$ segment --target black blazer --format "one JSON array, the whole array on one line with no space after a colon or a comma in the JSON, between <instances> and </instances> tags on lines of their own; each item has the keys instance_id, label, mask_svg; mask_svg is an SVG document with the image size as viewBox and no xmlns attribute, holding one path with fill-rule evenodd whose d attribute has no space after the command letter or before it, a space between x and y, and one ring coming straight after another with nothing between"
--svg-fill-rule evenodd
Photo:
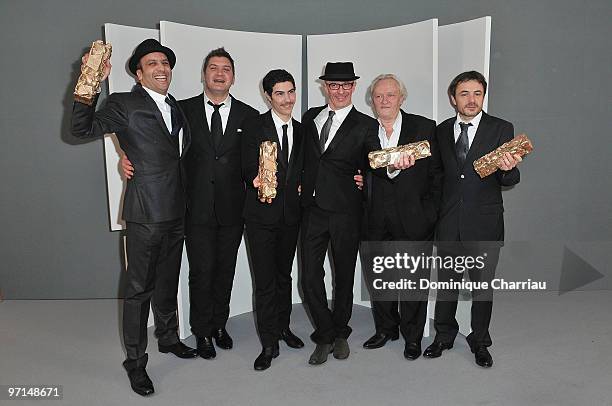
<instances>
[{"instance_id":1,"label":"black blazer","mask_svg":"<svg viewBox=\"0 0 612 406\"><path fill-rule=\"evenodd\" d=\"M187 154L190 144L190 131L187 125L183 125L183 153L179 154L178 137L172 136L168 131L160 111L154 101L138 83L130 93L112 93L103 107L95 112L95 102L91 107L79 102L74 102L72 120L72 134L80 138L102 137L105 133L115 133L123 149L136 169L132 178L128 180L124 197L122 218L126 221L141 223L155 223L177 219L185 215L186 202L184 185L185 175L183 167L183 157Z\"/></svg>"},{"instance_id":2,"label":"black blazer","mask_svg":"<svg viewBox=\"0 0 612 406\"><path fill-rule=\"evenodd\" d=\"M450 118L438 125L436 133L444 170L444 177L440 218L437 228L437 239L444 241L504 241L503 201L501 190L502 186L511 186L520 182L520 174L517 168L507 171L499 170L482 180L473 168L473 162L513 138L515 129L511 123L489 115L483 112L476 134L463 167L459 167L456 156L453 128L456 118Z\"/></svg>"},{"instance_id":3,"label":"black blazer","mask_svg":"<svg viewBox=\"0 0 612 406\"><path fill-rule=\"evenodd\" d=\"M245 195L245 188L242 176L241 165L241 126L244 119L257 116L259 111L232 97L230 113L219 150L215 150L205 112L204 96L202 94L179 102L184 111L192 131L192 146L186 157L188 209L187 222L194 224L206 224L217 223L223 225L234 225L242 223L242 214Z\"/></svg>"},{"instance_id":4,"label":"black blazer","mask_svg":"<svg viewBox=\"0 0 612 406\"><path fill-rule=\"evenodd\" d=\"M319 144L319 134L313 119L327 106L321 106L307 110L303 117L302 124L304 131L304 165L302 183L302 206L306 207L315 203L323 209L335 212L348 212L358 214L362 211L364 200L362 192L356 187L353 177L359 169L363 175L368 165L367 154L371 151L379 148L378 135L378 122L372 118L358 111L353 107L343 122L326 150L321 154ZM316 198L312 195L316 191Z\"/></svg>"},{"instance_id":5,"label":"black blazer","mask_svg":"<svg viewBox=\"0 0 612 406\"><path fill-rule=\"evenodd\" d=\"M398 145L403 145L419 141L427 140L430 144L432 156L416 161L414 166L402 171L393 179L388 178L386 167L375 170L369 186L371 190L368 208L368 221L377 224L384 224L384 203L386 198L391 198L395 200L398 211L398 219L402 224L406 234L413 241L425 241L433 239L441 195L442 179L442 169L439 151L435 136L436 125L434 121L418 115L410 114L401 111L402 117L402 122Z\"/></svg>"},{"instance_id":6,"label":"black blazer","mask_svg":"<svg viewBox=\"0 0 612 406\"><path fill-rule=\"evenodd\" d=\"M244 121L243 125L242 146L242 169L247 191L244 212L244 220L265 224L274 224L281 221L289 226L300 222L300 197L298 190L301 180L303 161L303 152L302 143L303 139L301 123L292 119L293 135L293 142L288 163L278 157L277 162L277 195L270 204L258 201L258 190L253 187L252 181L258 175L259 159L259 145L266 140L276 142L280 152L280 140L274 124L271 110L261 115Z\"/></svg>"}]
</instances>

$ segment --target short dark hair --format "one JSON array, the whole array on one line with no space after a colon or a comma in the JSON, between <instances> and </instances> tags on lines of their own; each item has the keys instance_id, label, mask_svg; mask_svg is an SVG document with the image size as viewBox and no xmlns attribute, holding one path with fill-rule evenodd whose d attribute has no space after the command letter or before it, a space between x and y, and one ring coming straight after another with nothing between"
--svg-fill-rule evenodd
<instances>
[{"instance_id":1,"label":"short dark hair","mask_svg":"<svg viewBox=\"0 0 612 406\"><path fill-rule=\"evenodd\" d=\"M275 84L285 82L291 82L295 89L295 81L293 77L290 73L285 70L281 69L275 69L268 72L264 77L262 81L262 85L264 92L270 96L272 95L273 88Z\"/></svg>"},{"instance_id":2,"label":"short dark hair","mask_svg":"<svg viewBox=\"0 0 612 406\"><path fill-rule=\"evenodd\" d=\"M451 82L448 88L448 95L454 97L455 95L456 89L459 84L467 81L474 80L480 83L483 87L484 91L483 95L486 94L487 87L487 83L485 77L480 73L476 71L468 71L460 74L455 77Z\"/></svg>"},{"instance_id":3,"label":"short dark hair","mask_svg":"<svg viewBox=\"0 0 612 406\"><path fill-rule=\"evenodd\" d=\"M207 68L209 61L212 57L224 57L228 59L230 61L232 69L232 72L235 73L234 61L230 54L226 51L224 47L220 47L209 52L204 61L204 71Z\"/></svg>"}]
</instances>

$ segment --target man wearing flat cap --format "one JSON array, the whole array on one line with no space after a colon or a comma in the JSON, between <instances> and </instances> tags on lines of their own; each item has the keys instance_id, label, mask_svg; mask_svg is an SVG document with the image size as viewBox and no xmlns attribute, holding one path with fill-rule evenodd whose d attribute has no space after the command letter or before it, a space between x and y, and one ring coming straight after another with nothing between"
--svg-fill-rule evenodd
<instances>
[{"instance_id":1,"label":"man wearing flat cap","mask_svg":"<svg viewBox=\"0 0 612 406\"><path fill-rule=\"evenodd\" d=\"M352 62L328 62L322 79L328 104L310 109L303 115L304 141L304 166L302 180L302 204L304 211L302 222L302 253L303 265L302 286L305 302L311 314L315 329L311 337L317 347L308 361L312 366L325 363L331 351L336 359L346 359L350 353L347 339L352 331L348 324L352 312L354 275L362 222L363 202L362 192L355 184L353 175L366 169L368 152L379 148L377 122L372 118L356 110L351 102L357 78ZM333 310L329 310L324 281L325 272L323 267L325 255L330 242L332 267L334 271L335 293Z\"/></svg>"},{"instance_id":2,"label":"man wearing flat cap","mask_svg":"<svg viewBox=\"0 0 612 406\"><path fill-rule=\"evenodd\" d=\"M197 352L178 341L177 304L176 300L184 234L184 221L186 206L183 157L190 144L190 132L183 112L168 92L176 59L174 52L153 39L147 39L137 46L128 63L129 69L138 81L131 92L110 94L103 108L95 111L97 96L90 106L75 100L72 118L72 134L80 138L102 137L105 133L115 133L122 148L140 170L127 183L124 200L122 217L126 222L127 262L127 279L123 311L123 335L127 358L123 364L128 373L132 389L142 396L153 394L154 387L145 370L147 362L147 323L150 303L152 302L159 352L172 353L181 358L194 358ZM111 65L107 61L102 81L110 75ZM83 64L89 59L87 53L83 58Z\"/></svg>"}]
</instances>

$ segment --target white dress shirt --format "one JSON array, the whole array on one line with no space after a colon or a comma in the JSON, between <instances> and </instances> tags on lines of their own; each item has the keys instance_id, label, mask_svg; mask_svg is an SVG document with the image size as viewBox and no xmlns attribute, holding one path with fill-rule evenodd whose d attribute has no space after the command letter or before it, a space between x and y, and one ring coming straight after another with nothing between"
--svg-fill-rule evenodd
<instances>
[{"instance_id":1,"label":"white dress shirt","mask_svg":"<svg viewBox=\"0 0 612 406\"><path fill-rule=\"evenodd\" d=\"M288 125L287 131L288 143L288 151L287 155L290 160L293 142L293 134L292 119L290 118L288 122L284 122L276 113L272 108L271 113L274 124L278 137L280 143L279 148L279 153L282 146L283 129L282 128L283 125Z\"/></svg>"},{"instance_id":2,"label":"white dress shirt","mask_svg":"<svg viewBox=\"0 0 612 406\"><path fill-rule=\"evenodd\" d=\"M165 102L167 96L156 92L144 86L142 86L145 91L149 94L156 104L160 112L168 130L171 134L172 130L171 113L171 108L169 104ZM181 128L179 132L179 154L181 154L183 149L183 128Z\"/></svg>"},{"instance_id":3,"label":"white dress shirt","mask_svg":"<svg viewBox=\"0 0 612 406\"><path fill-rule=\"evenodd\" d=\"M329 145L333 139L336 133L349 113L353 106L351 103L350 105L338 110L335 110L335 115L333 116L332 123L329 134L328 138L325 144L324 150L326 150ZM314 121L320 138L321 131L323 127L329 116L330 107L328 106L321 111L315 118Z\"/></svg>"},{"instance_id":4,"label":"white dress shirt","mask_svg":"<svg viewBox=\"0 0 612 406\"><path fill-rule=\"evenodd\" d=\"M220 117L221 115L223 134L226 128L231 107L231 96L228 94L227 98L222 102L224 104L219 109ZM208 101L212 102L208 97L204 91L203 97L204 97L205 112L206 116L206 121L208 124L210 132L212 113L213 115L214 110L213 106L209 105Z\"/></svg>"},{"instance_id":5,"label":"white dress shirt","mask_svg":"<svg viewBox=\"0 0 612 406\"><path fill-rule=\"evenodd\" d=\"M389 148L398 146L399 139L401 131L402 121L402 115L400 111L397 116L395 121L392 127L392 132L390 137L387 136L387 132L382 124L379 119L379 128L378 135L380 142L382 148ZM387 176L391 179L395 178L399 174L401 170L391 170L387 166Z\"/></svg>"},{"instance_id":6,"label":"white dress shirt","mask_svg":"<svg viewBox=\"0 0 612 406\"><path fill-rule=\"evenodd\" d=\"M453 127L454 131L454 139L456 144L461 132L461 129L459 123L471 123L472 125L468 127L468 147L471 147L473 141L479 125L479 123L482 117L482 111L470 121L463 121L460 117L458 113Z\"/></svg>"}]
</instances>

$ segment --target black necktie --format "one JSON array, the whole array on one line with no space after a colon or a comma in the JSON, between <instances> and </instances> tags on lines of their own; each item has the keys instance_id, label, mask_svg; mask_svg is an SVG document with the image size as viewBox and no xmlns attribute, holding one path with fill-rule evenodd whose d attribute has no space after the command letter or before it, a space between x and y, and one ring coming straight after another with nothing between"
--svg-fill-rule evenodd
<instances>
[{"instance_id":1,"label":"black necktie","mask_svg":"<svg viewBox=\"0 0 612 406\"><path fill-rule=\"evenodd\" d=\"M179 132L182 127L183 123L182 117L179 111L175 101L166 96L165 101L171 108L171 124L172 128L171 133L174 136L178 136Z\"/></svg>"},{"instance_id":2,"label":"black necktie","mask_svg":"<svg viewBox=\"0 0 612 406\"><path fill-rule=\"evenodd\" d=\"M333 117L336 113L332 110L329 111L329 116L323 126L321 131L320 138L320 145L321 152L322 154L325 150L325 145L329 136L330 130L332 125Z\"/></svg>"},{"instance_id":3,"label":"black necktie","mask_svg":"<svg viewBox=\"0 0 612 406\"><path fill-rule=\"evenodd\" d=\"M289 159L289 155L288 134L288 125L283 123L282 127L283 133L282 137L281 150L282 156L285 163L288 163Z\"/></svg>"},{"instance_id":4,"label":"black necktie","mask_svg":"<svg viewBox=\"0 0 612 406\"><path fill-rule=\"evenodd\" d=\"M455 146L459 167L462 168L466 159L469 150L468 131L468 127L473 125L470 123L459 123L461 130L460 134L456 143Z\"/></svg>"},{"instance_id":5,"label":"black necktie","mask_svg":"<svg viewBox=\"0 0 612 406\"><path fill-rule=\"evenodd\" d=\"M223 130L221 117L219 111L220 107L224 105L224 103L219 104L215 104L208 100L208 104L214 108L214 111L211 118L211 131L213 142L215 149L219 148L223 134Z\"/></svg>"}]
</instances>

